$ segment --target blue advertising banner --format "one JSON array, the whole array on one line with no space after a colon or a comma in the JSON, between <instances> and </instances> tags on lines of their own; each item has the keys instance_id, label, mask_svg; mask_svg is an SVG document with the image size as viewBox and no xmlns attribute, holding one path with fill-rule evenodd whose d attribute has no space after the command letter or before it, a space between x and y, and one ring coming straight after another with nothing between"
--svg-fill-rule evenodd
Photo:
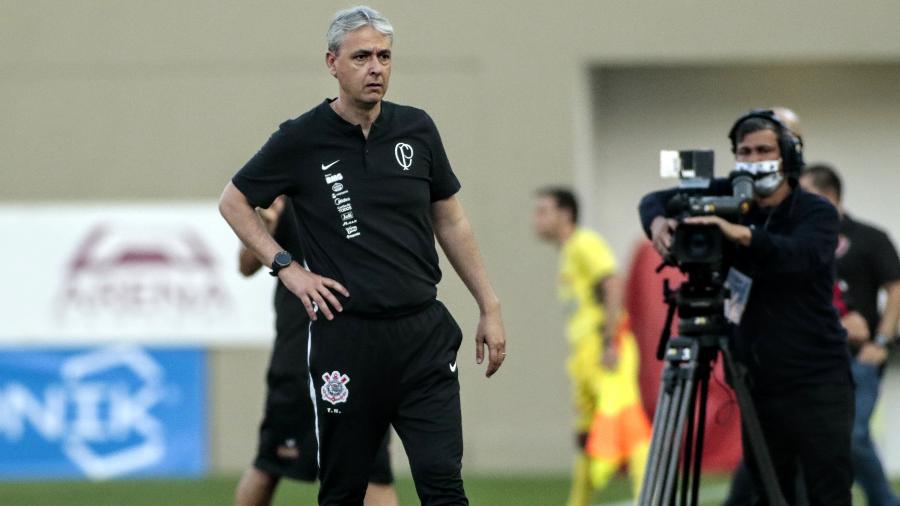
<instances>
[{"instance_id":1,"label":"blue advertising banner","mask_svg":"<svg viewBox=\"0 0 900 506\"><path fill-rule=\"evenodd\" d=\"M206 356L200 348L145 348L130 345L93 348L17 349L0 348L0 479L74 478L107 479L122 477L189 477L204 474L207 468L206 393Z\"/></svg>"}]
</instances>

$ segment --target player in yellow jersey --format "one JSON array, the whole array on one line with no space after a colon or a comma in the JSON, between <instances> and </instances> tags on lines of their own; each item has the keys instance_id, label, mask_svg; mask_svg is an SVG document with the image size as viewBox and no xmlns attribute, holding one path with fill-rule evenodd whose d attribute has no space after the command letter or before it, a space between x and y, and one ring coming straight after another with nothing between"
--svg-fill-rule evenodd
<instances>
[{"instance_id":1,"label":"player in yellow jersey","mask_svg":"<svg viewBox=\"0 0 900 506\"><path fill-rule=\"evenodd\" d=\"M575 428L579 452L574 467L568 506L583 506L588 505L593 491L603 487L621 466L627 463L635 492L639 489L650 441L650 425L641 405L638 384L639 353L628 323L627 315L622 311L623 287L621 276L617 275L614 256L605 242L596 232L578 226L578 205L574 194L566 188L545 188L537 192L533 221L534 230L540 238L557 246L561 251L559 271L559 296L568 313L567 336L571 351L566 366L571 380L576 413Z\"/></svg>"}]
</instances>

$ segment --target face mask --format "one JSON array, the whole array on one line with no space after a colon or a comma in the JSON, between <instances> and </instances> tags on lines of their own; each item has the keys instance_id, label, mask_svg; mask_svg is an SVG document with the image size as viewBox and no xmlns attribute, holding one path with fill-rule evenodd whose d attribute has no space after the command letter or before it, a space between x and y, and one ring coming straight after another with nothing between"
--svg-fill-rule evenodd
<instances>
[{"instance_id":1,"label":"face mask","mask_svg":"<svg viewBox=\"0 0 900 506\"><path fill-rule=\"evenodd\" d=\"M778 188L784 180L783 174L779 172L775 172L754 180L753 186L755 195L762 197L767 197L773 194Z\"/></svg>"},{"instance_id":2,"label":"face mask","mask_svg":"<svg viewBox=\"0 0 900 506\"><path fill-rule=\"evenodd\" d=\"M774 193L784 180L784 175L779 169L781 164L781 160L769 160L758 162L738 162L735 166L735 171L748 173L753 177L754 181L753 185L755 194L760 197L767 197Z\"/></svg>"}]
</instances>

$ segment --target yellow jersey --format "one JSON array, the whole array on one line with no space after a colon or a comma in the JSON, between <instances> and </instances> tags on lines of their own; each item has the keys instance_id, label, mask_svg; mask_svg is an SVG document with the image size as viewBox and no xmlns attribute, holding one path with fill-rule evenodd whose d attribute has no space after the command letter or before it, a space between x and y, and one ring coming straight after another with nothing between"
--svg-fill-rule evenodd
<instances>
[{"instance_id":1,"label":"yellow jersey","mask_svg":"<svg viewBox=\"0 0 900 506\"><path fill-rule=\"evenodd\" d=\"M602 302L597 300L594 288L599 281L615 272L616 268L615 259L610 248L600 235L590 230L578 227L562 247L560 262L559 287L559 297L568 313L567 336L571 345L578 345L580 341L592 335L596 338L604 319L604 313Z\"/></svg>"}]
</instances>

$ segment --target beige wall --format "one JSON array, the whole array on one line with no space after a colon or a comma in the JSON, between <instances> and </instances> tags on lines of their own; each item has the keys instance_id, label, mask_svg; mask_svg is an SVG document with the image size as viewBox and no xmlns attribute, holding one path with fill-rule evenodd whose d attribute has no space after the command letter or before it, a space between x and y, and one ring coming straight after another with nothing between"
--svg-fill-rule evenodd
<instances>
[{"instance_id":1,"label":"beige wall","mask_svg":"<svg viewBox=\"0 0 900 506\"><path fill-rule=\"evenodd\" d=\"M385 1L377 4L393 21L398 31L391 100L423 106L435 117L464 188L462 196L481 243L491 276L502 298L510 339L510 358L499 376L487 382L472 362L471 342L464 344L462 374L468 470L565 469L570 455L569 409L563 366L562 319L554 301L555 252L533 240L527 222L533 188L551 182L580 182L599 223L615 237L617 252L624 252L631 237L633 198L645 183L655 187L654 163L629 158L628 192L607 193L614 169L595 141L615 132L617 122L642 128L653 124L656 140L638 148L654 154L669 130L683 133L666 144L678 147L705 139L721 143L722 124L745 105L730 102L693 110L692 122L676 122L640 105L640 98L620 89L622 100L604 97L604 79L592 79L592 68L635 65L694 66L819 62L900 62L900 4L893 2L702 2L577 2L437 2ZM323 67L323 32L334 9L348 2L145 2L12 0L4 2L0 25L0 163L2 200L214 199L230 175L259 147L279 122L303 112L336 89ZM244 389L249 384L261 385L265 350L219 350L213 360L216 469L236 469L245 465L252 442L260 390ZM459 282L450 272L440 291L465 329L474 329L476 313ZM808 117L809 136L841 127L823 100ZM871 113L886 123L892 103L875 95L859 113L863 124ZM822 146L822 153L852 165L848 151ZM626 70L605 85L645 81ZM665 90L668 73L657 71L649 84ZM622 104L636 108L648 122L627 120L633 111L615 109ZM784 86L801 76L786 69ZM859 187L881 188L860 178ZM681 73L680 84L690 83L690 74Z\"/></svg>"},{"instance_id":2,"label":"beige wall","mask_svg":"<svg viewBox=\"0 0 900 506\"><path fill-rule=\"evenodd\" d=\"M590 223L608 234L621 258L628 253L639 235L634 212L636 201L650 189L676 185L675 181L658 178L659 149L716 149L716 174L726 176L734 165L727 134L735 118L755 106L789 105L800 115L807 162L826 161L836 165L845 179L845 207L859 218L875 221L888 230L896 240L900 233L900 170L900 122L900 64L799 63L791 65L781 64L642 66L599 66L591 75L594 104L593 149L595 163L587 176L593 180L585 194L591 201Z\"/></svg>"}]
</instances>

